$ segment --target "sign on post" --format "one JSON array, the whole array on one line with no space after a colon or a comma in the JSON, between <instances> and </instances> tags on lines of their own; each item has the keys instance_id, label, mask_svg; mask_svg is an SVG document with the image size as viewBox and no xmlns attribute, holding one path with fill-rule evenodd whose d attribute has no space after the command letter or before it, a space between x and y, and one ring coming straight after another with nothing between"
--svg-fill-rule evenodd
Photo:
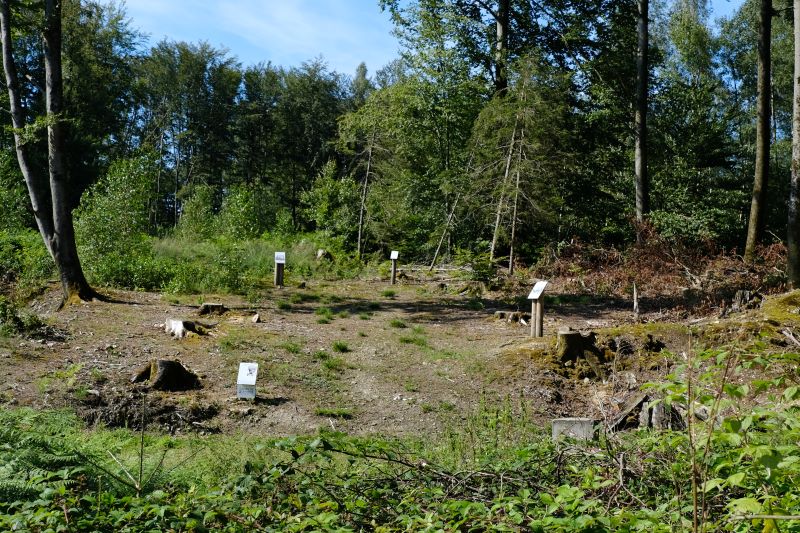
<instances>
[{"instance_id":1,"label":"sign on post","mask_svg":"<svg viewBox=\"0 0 800 533\"><path fill-rule=\"evenodd\" d=\"M549 282L544 280L536 282L528 297L532 301L531 322L531 337L543 337L543 300L542 296L545 289Z\"/></svg>"},{"instance_id":2,"label":"sign on post","mask_svg":"<svg viewBox=\"0 0 800 533\"><path fill-rule=\"evenodd\" d=\"M277 287L283 287L284 283L284 270L286 259L286 253L282 251L276 251L275 254L274 284Z\"/></svg>"},{"instance_id":3,"label":"sign on post","mask_svg":"<svg viewBox=\"0 0 800 533\"><path fill-rule=\"evenodd\" d=\"M391 251L390 258L392 263L391 268L391 283L393 286L396 282L397 262L399 255L399 251Z\"/></svg>"},{"instance_id":4,"label":"sign on post","mask_svg":"<svg viewBox=\"0 0 800 533\"><path fill-rule=\"evenodd\" d=\"M258 364L254 362L244 362L240 363L237 381L237 397L240 399L255 399L256 395L256 382L258 370Z\"/></svg>"}]
</instances>

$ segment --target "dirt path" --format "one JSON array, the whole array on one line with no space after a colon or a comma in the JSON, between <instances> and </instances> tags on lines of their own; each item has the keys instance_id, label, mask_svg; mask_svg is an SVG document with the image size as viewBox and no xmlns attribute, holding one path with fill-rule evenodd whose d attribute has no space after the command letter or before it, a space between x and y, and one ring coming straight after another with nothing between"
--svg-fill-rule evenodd
<instances>
[{"instance_id":1,"label":"dirt path","mask_svg":"<svg viewBox=\"0 0 800 533\"><path fill-rule=\"evenodd\" d=\"M333 282L270 291L251 302L232 296L202 298L207 302L222 302L232 310L221 317L197 317L198 298L135 292L112 291L113 302L93 302L54 313L56 293L48 293L31 306L53 326L67 333L65 342L0 338L1 371L0 402L40 407L76 406L87 420L134 427L141 417L141 386L131 384L128 379L151 358L177 359L201 377L203 389L176 393L148 392L148 415L169 431L242 432L275 435L310 433L323 426L356 434L429 435L473 412L479 400L524 399L541 420L557 415L597 415L620 384L582 380L566 381L517 348L529 343L527 327L494 319L493 311L509 306L493 299L477 299L450 293L436 285L399 285L390 289L381 282ZM544 331L552 335L561 325L583 328L611 327L631 321L630 312L602 303L575 299L555 302L547 311ZM236 372L241 361L259 362L258 399L255 403L236 401ZM210 335L176 340L164 333L163 324L168 318L198 320L212 326ZM255 324L251 319L257 312L262 320Z\"/></svg>"}]
</instances>

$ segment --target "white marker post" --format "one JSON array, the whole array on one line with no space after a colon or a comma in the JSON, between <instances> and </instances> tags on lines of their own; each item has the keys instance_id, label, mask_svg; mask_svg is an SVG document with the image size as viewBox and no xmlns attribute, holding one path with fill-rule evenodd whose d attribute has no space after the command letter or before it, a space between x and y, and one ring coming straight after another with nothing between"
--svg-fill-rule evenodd
<instances>
[{"instance_id":1,"label":"white marker post","mask_svg":"<svg viewBox=\"0 0 800 533\"><path fill-rule=\"evenodd\" d=\"M249 399L254 400L256 397L256 382L258 370L258 364L254 362L243 362L240 363L237 381L237 397L240 399Z\"/></svg>"},{"instance_id":2,"label":"white marker post","mask_svg":"<svg viewBox=\"0 0 800 533\"><path fill-rule=\"evenodd\" d=\"M275 252L275 259L274 282L274 286L283 288L284 282L285 252Z\"/></svg>"},{"instance_id":3,"label":"white marker post","mask_svg":"<svg viewBox=\"0 0 800 533\"><path fill-rule=\"evenodd\" d=\"M539 281L534 286L528 297L532 301L531 324L531 337L543 337L543 293L549 282L547 281Z\"/></svg>"},{"instance_id":4,"label":"white marker post","mask_svg":"<svg viewBox=\"0 0 800 533\"><path fill-rule=\"evenodd\" d=\"M392 262L391 269L391 283L392 285L396 284L397 261L399 256L399 251L391 251L390 258Z\"/></svg>"}]
</instances>

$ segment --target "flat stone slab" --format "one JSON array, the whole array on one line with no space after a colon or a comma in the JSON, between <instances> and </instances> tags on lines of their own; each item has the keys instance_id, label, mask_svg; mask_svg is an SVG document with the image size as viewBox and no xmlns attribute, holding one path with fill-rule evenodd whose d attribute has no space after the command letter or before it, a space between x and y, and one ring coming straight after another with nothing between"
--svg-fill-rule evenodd
<instances>
[{"instance_id":1,"label":"flat stone slab","mask_svg":"<svg viewBox=\"0 0 800 533\"><path fill-rule=\"evenodd\" d=\"M561 418L552 420L552 440L555 441L562 437L569 437L574 439L587 441L594 440L596 432L595 428L597 420L589 418Z\"/></svg>"}]
</instances>

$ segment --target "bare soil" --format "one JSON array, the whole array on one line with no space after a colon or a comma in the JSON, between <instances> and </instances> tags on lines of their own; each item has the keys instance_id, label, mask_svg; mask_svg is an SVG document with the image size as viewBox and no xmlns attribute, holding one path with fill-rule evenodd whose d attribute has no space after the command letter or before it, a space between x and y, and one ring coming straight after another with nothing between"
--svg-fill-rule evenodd
<instances>
[{"instance_id":1,"label":"bare soil","mask_svg":"<svg viewBox=\"0 0 800 533\"><path fill-rule=\"evenodd\" d=\"M42 316L50 326L50 339L0 338L0 403L39 408L74 408L88 423L137 428L143 420L168 432L243 433L276 436L313 433L324 427L356 434L411 435L422 437L436 434L468 417L481 401L493 403L510 399L543 423L557 416L589 416L613 420L623 403L645 382L662 376L671 370L676 355L691 349L692 327L717 321L652 307L636 323L628 301L551 294L546 311L544 339L531 339L529 326L494 318L495 310L529 310L525 301L485 292L470 296L480 289L469 283L404 283L391 287L384 281L309 282L308 286L268 290L252 301L233 296L178 297L145 292L105 291L111 301L78 304L56 313L59 293L53 288L31 303L30 310ZM609 373L603 380L584 366L565 367L553 358L557 330L565 326L598 332L598 343L609 357ZM162 392L129 381L151 359L175 359L200 377L202 388L180 392ZM236 379L239 362L259 363L258 394L255 402L236 399ZM163 330L166 319L195 320L210 328L207 334L174 339ZM201 302L220 302L231 310L220 316L198 316Z\"/></svg>"}]
</instances>

